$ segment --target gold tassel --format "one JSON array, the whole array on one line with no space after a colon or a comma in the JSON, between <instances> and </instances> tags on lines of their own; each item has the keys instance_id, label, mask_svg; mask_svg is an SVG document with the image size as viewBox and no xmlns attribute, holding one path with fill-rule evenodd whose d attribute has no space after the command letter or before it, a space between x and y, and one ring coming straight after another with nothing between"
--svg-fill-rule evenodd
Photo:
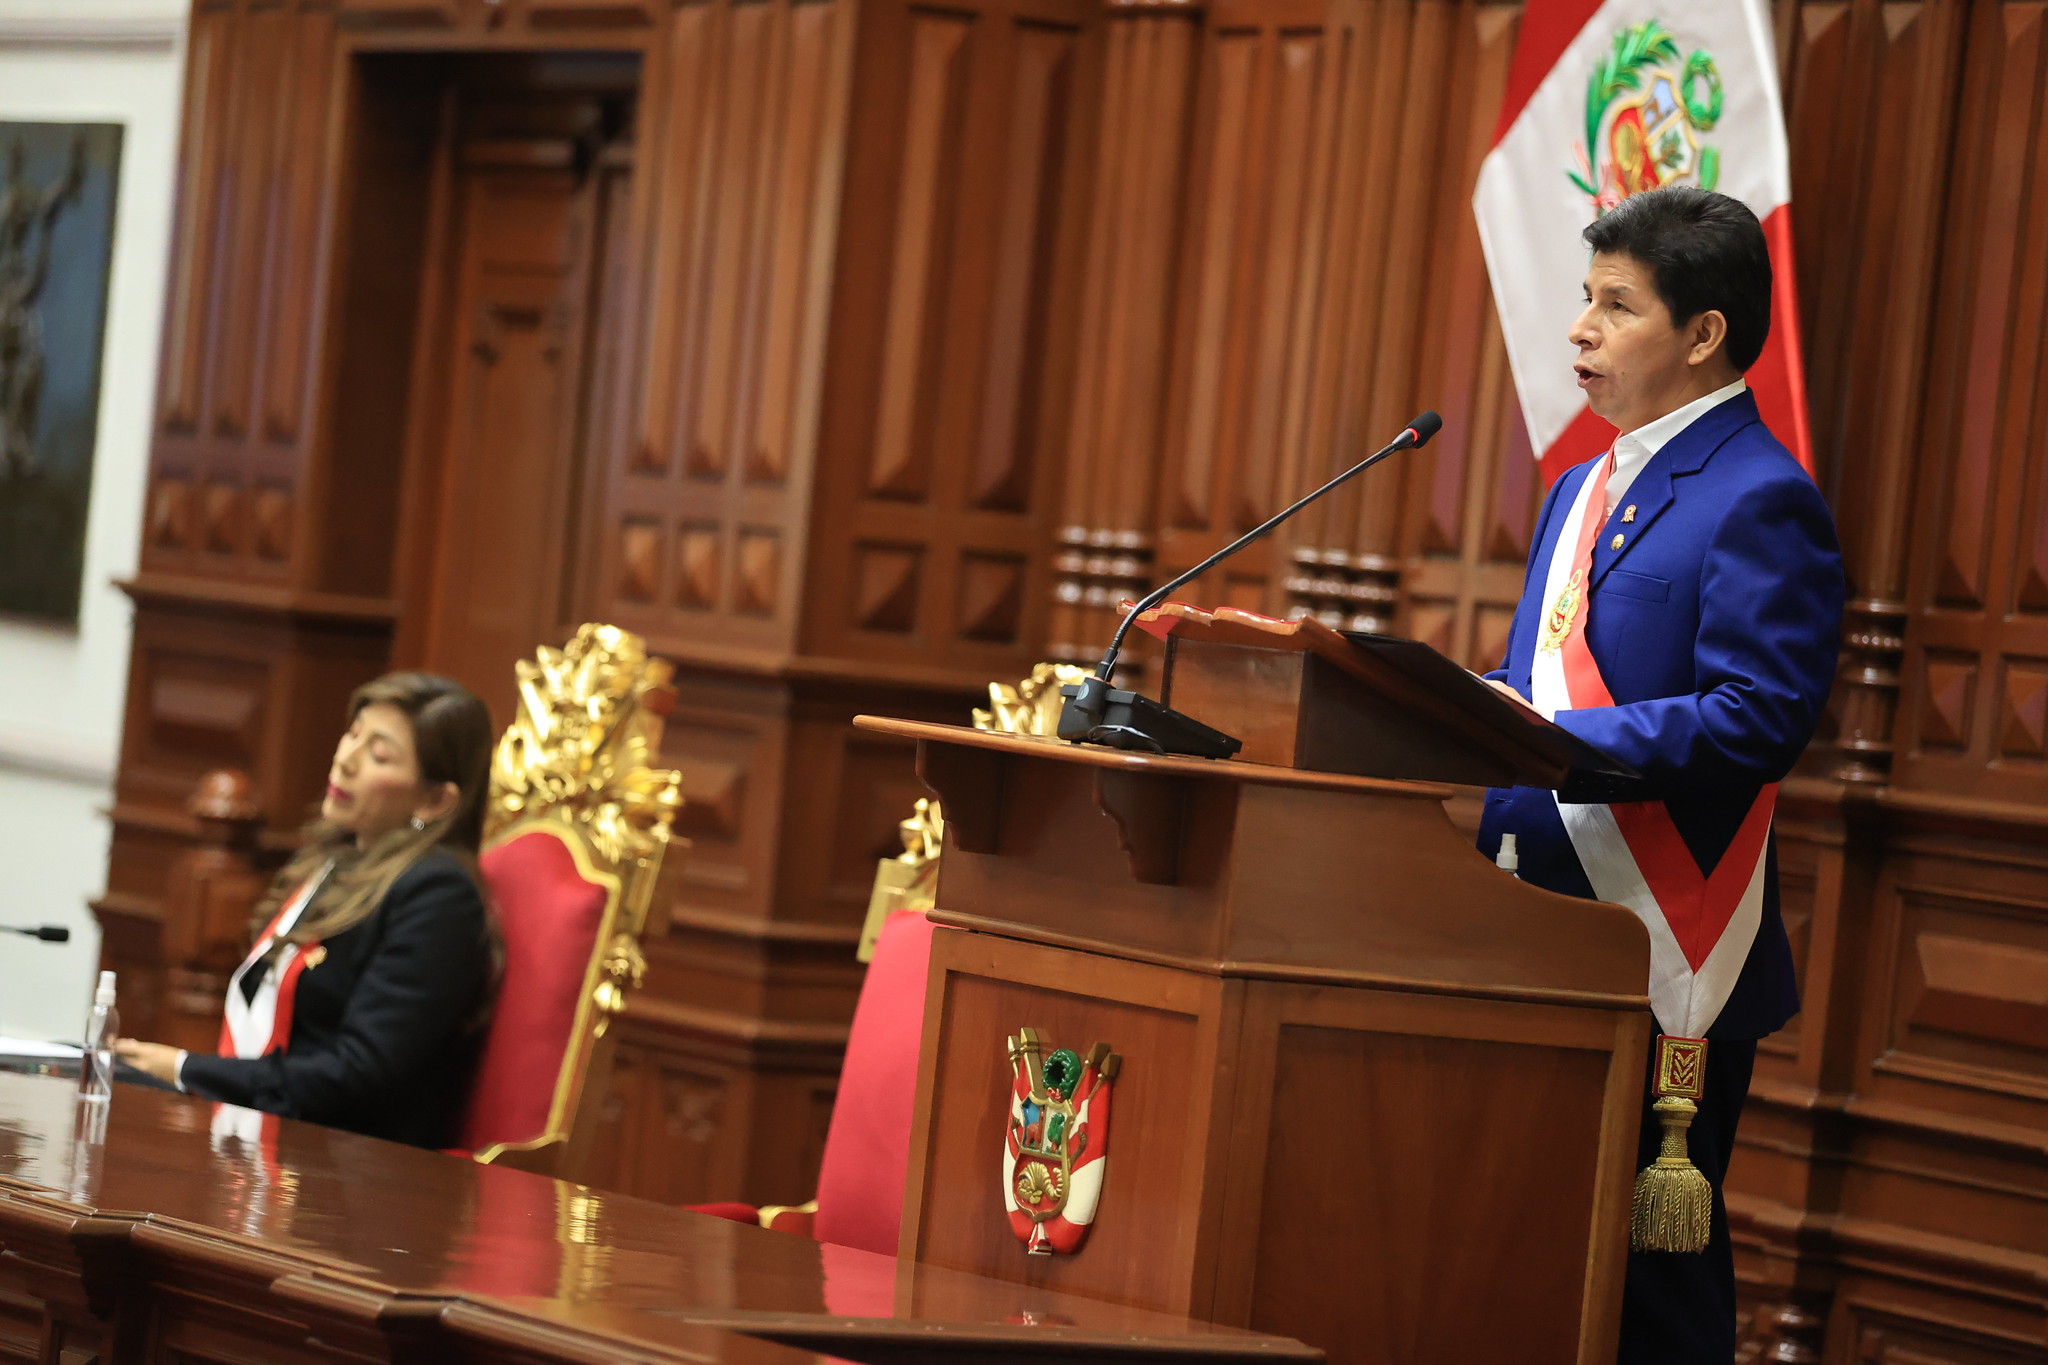
<instances>
[{"instance_id":1,"label":"gold tassel","mask_svg":"<svg viewBox=\"0 0 2048 1365\"><path fill-rule=\"evenodd\" d=\"M1659 1155L1652 1165L1639 1172L1634 1188L1631 1227L1631 1248L1640 1251L1701 1252L1710 1238L1713 1194L1711 1184L1689 1159L1686 1133L1699 1111L1694 1101L1703 1096L1706 1041L1660 1035L1652 1089L1659 1097L1653 1106L1663 1130Z\"/></svg>"},{"instance_id":2,"label":"gold tassel","mask_svg":"<svg viewBox=\"0 0 2048 1365\"><path fill-rule=\"evenodd\" d=\"M1688 1158L1686 1132L1698 1110L1691 1100L1664 1097L1654 1104L1663 1128L1661 1153L1653 1164L1639 1172L1634 1189L1630 1247L1635 1250L1698 1252L1706 1248L1711 1228L1712 1192L1710 1183Z\"/></svg>"}]
</instances>

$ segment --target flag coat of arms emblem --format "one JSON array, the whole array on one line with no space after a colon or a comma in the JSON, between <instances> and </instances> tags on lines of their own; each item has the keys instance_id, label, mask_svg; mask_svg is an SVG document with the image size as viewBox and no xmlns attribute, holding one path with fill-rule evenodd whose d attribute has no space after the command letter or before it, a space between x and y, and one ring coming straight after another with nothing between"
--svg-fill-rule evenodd
<instances>
[{"instance_id":1,"label":"flag coat of arms emblem","mask_svg":"<svg viewBox=\"0 0 2048 1365\"><path fill-rule=\"evenodd\" d=\"M1746 203L1763 224L1774 268L1772 328L1762 356L1746 375L1766 425L1808 469L1812 468L1801 365L1790 216L1789 160L1769 18L1763 0L1677 5L1651 0L1531 0L1525 10L1493 147L1482 166L1473 203L1523 415L1547 482L1608 447L1614 431L1588 409L1575 381L1567 332L1584 305L1581 288L1588 258L1580 231L1631 194L1677 183L1720 191Z\"/></svg>"},{"instance_id":2,"label":"flag coat of arms emblem","mask_svg":"<svg viewBox=\"0 0 2048 1365\"><path fill-rule=\"evenodd\" d=\"M1005 1205L1012 1229L1031 1255L1070 1254L1078 1250L1095 1218L1107 1169L1110 1089L1121 1061L1103 1042L1091 1047L1085 1060L1068 1048L1046 1053L1038 1031L1025 1027L1006 1042L1012 1070L1011 1102L1006 1127L1003 1175Z\"/></svg>"}]
</instances>

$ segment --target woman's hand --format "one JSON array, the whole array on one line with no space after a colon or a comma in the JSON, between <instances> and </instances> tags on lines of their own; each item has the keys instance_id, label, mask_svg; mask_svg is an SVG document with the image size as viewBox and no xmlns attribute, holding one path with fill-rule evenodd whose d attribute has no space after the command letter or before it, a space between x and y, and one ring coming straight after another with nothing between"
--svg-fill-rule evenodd
<instances>
[{"instance_id":1,"label":"woman's hand","mask_svg":"<svg viewBox=\"0 0 2048 1365\"><path fill-rule=\"evenodd\" d=\"M176 1086L179 1049L165 1045L124 1038L115 1040L114 1050L119 1057L135 1068L167 1084Z\"/></svg>"}]
</instances>

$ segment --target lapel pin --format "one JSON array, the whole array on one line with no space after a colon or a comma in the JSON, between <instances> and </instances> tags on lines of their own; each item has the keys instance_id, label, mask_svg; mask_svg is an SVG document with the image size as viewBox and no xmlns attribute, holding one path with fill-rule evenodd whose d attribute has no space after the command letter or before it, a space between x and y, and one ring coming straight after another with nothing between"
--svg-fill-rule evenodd
<instances>
[{"instance_id":1,"label":"lapel pin","mask_svg":"<svg viewBox=\"0 0 2048 1365\"><path fill-rule=\"evenodd\" d=\"M1632 504L1626 506L1621 521L1626 524L1634 522L1636 515L1636 506Z\"/></svg>"},{"instance_id":2,"label":"lapel pin","mask_svg":"<svg viewBox=\"0 0 2048 1365\"><path fill-rule=\"evenodd\" d=\"M1625 538L1622 534L1616 534L1610 543L1611 549L1619 551L1623 546Z\"/></svg>"},{"instance_id":3,"label":"lapel pin","mask_svg":"<svg viewBox=\"0 0 2048 1365\"><path fill-rule=\"evenodd\" d=\"M305 953L305 970L311 970L324 962L326 955L325 945L316 945Z\"/></svg>"}]
</instances>

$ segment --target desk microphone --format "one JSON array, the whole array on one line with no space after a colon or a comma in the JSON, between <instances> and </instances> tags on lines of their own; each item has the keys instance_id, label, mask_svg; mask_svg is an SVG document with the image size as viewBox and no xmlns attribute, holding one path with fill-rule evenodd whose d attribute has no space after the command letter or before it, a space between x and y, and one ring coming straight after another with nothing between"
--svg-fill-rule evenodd
<instances>
[{"instance_id":1,"label":"desk microphone","mask_svg":"<svg viewBox=\"0 0 2048 1365\"><path fill-rule=\"evenodd\" d=\"M1441 430L1442 418L1432 410L1419 415L1396 439L1138 601L1125 615L1093 676L1060 689L1066 698L1057 727L1058 738L1072 742L1093 742L1159 753L1185 753L1226 759L1241 749L1241 742L1139 694L1110 688L1109 682L1126 636L1136 619L1183 585L1270 532L1301 509L1398 451L1422 447Z\"/></svg>"},{"instance_id":2,"label":"desk microphone","mask_svg":"<svg viewBox=\"0 0 2048 1365\"><path fill-rule=\"evenodd\" d=\"M45 925L33 927L25 927L0 925L0 931L11 932L48 942L64 943L69 941L71 931L67 927L55 925Z\"/></svg>"}]
</instances>

